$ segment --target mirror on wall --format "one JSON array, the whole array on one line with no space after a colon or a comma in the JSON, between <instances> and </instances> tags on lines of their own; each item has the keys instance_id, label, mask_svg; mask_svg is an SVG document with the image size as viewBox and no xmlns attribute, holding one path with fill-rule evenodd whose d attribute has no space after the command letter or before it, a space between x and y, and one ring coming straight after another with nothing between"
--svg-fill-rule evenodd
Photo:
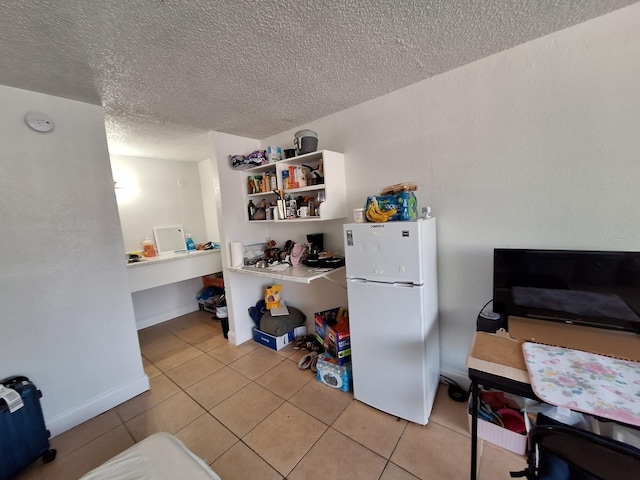
<instances>
[{"instance_id":1,"label":"mirror on wall","mask_svg":"<svg viewBox=\"0 0 640 480\"><path fill-rule=\"evenodd\" d=\"M156 246L159 254L186 250L186 242L182 225L173 225L175 226L157 227L153 228Z\"/></svg>"}]
</instances>

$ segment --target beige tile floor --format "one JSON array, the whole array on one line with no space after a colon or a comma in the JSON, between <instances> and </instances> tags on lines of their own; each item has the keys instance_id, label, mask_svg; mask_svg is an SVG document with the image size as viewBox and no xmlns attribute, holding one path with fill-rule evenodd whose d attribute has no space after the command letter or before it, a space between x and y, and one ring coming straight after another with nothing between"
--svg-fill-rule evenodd
<instances>
[{"instance_id":1,"label":"beige tile floor","mask_svg":"<svg viewBox=\"0 0 640 480\"><path fill-rule=\"evenodd\" d=\"M429 425L420 426L383 413L353 399L353 395L319 384L310 370L300 370L296 363L307 350L294 350L291 345L276 353L251 341L237 347L226 342L218 322L205 312L194 312L139 332L144 367L152 385L149 391L52 439L52 446L58 450L58 458L47 466L38 461L16 477L20 480L76 480L86 472L154 432L165 431L172 433L209 464L225 480L322 480L345 479L356 480L469 479L470 445L465 405L450 400L443 386L439 389ZM524 468L525 459L481 440L479 474L480 480L509 479L509 471Z\"/></svg>"}]
</instances>

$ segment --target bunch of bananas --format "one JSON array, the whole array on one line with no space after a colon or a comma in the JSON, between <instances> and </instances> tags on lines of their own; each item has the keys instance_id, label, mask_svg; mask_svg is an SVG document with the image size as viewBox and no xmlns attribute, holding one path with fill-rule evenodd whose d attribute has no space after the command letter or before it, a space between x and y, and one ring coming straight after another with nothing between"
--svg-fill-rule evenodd
<instances>
[{"instance_id":1,"label":"bunch of bananas","mask_svg":"<svg viewBox=\"0 0 640 480\"><path fill-rule=\"evenodd\" d=\"M397 209L394 208L389 210L381 210L375 198L373 198L366 210L366 217L368 221L373 222L379 223L388 221L397 213Z\"/></svg>"}]
</instances>

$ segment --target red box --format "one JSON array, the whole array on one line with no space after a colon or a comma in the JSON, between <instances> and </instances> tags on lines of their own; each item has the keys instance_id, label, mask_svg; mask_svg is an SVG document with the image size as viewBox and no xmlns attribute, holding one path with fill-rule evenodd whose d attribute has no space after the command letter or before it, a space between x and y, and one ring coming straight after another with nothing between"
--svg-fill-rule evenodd
<instances>
[{"instance_id":1,"label":"red box","mask_svg":"<svg viewBox=\"0 0 640 480\"><path fill-rule=\"evenodd\" d=\"M296 167L294 166L289 166L289 189L299 188L298 182L296 176Z\"/></svg>"},{"instance_id":2,"label":"red box","mask_svg":"<svg viewBox=\"0 0 640 480\"><path fill-rule=\"evenodd\" d=\"M316 338L323 346L327 353L337 360L338 365L343 365L351 361L350 333L349 326L348 311L342 307L314 313Z\"/></svg>"},{"instance_id":3,"label":"red box","mask_svg":"<svg viewBox=\"0 0 640 480\"><path fill-rule=\"evenodd\" d=\"M203 286L205 287L209 287L224 288L224 281L223 277L222 277L217 274L213 274L209 275L206 275L202 277L203 281Z\"/></svg>"}]
</instances>

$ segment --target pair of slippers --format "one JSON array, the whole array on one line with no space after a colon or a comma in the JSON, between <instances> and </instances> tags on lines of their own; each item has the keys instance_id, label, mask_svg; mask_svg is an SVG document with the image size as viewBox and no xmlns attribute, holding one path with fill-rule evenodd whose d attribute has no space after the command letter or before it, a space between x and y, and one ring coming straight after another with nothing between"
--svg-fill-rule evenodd
<instances>
[{"instance_id":1,"label":"pair of slippers","mask_svg":"<svg viewBox=\"0 0 640 480\"><path fill-rule=\"evenodd\" d=\"M306 335L298 338L295 342L293 348L297 350L299 349L306 348L307 350L314 351L320 353L321 349L321 344L317 341L316 335L312 334L313 335Z\"/></svg>"},{"instance_id":2,"label":"pair of slippers","mask_svg":"<svg viewBox=\"0 0 640 480\"><path fill-rule=\"evenodd\" d=\"M298 362L298 368L302 370L309 369L313 372L316 372L317 370L318 352L313 351L308 354L304 355Z\"/></svg>"}]
</instances>

